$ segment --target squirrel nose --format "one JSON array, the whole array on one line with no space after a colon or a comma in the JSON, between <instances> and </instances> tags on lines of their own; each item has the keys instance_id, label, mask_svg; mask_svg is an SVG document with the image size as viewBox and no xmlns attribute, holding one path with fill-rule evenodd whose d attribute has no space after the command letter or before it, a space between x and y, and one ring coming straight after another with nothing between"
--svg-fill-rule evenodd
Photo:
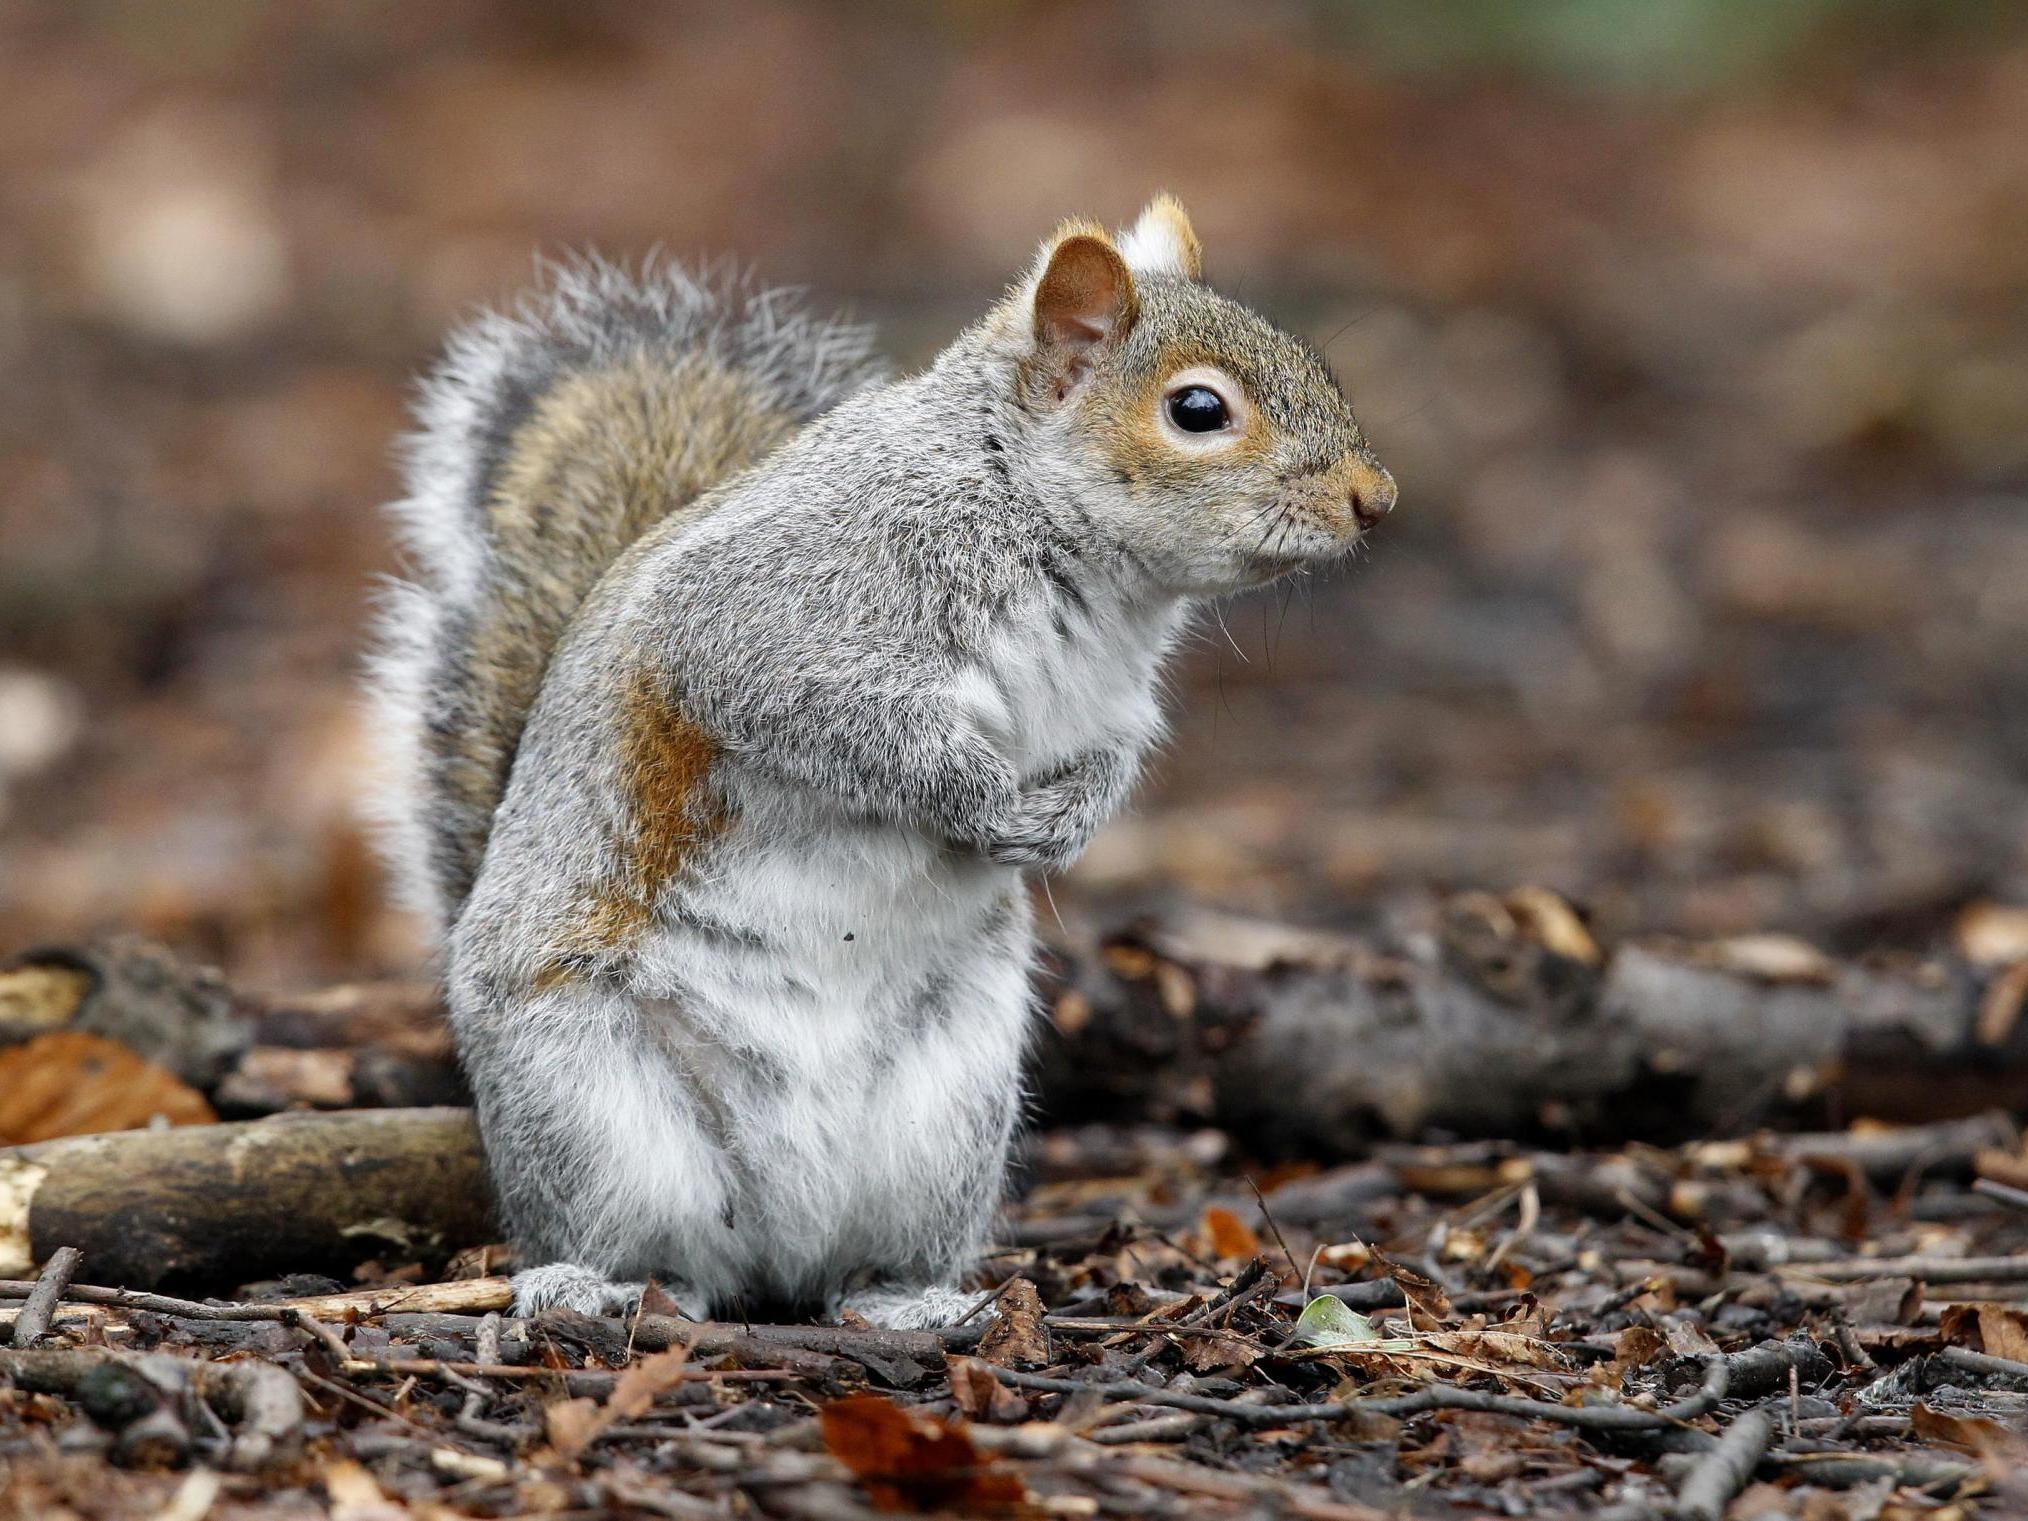
<instances>
[{"instance_id":1,"label":"squirrel nose","mask_svg":"<svg viewBox=\"0 0 2028 1521\"><path fill-rule=\"evenodd\" d=\"M1392 510L1397 498L1397 486L1388 470L1373 462L1361 461L1356 463L1348 493L1349 504L1353 517L1361 529L1370 529Z\"/></svg>"}]
</instances>

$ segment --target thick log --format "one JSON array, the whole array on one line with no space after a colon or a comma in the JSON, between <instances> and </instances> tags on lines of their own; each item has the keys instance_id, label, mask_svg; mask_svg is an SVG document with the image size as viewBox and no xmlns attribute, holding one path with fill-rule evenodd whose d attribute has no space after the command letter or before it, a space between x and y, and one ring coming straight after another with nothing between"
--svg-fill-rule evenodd
<instances>
[{"instance_id":1,"label":"thick log","mask_svg":"<svg viewBox=\"0 0 2028 1521\"><path fill-rule=\"evenodd\" d=\"M80 1248L101 1281L142 1289L168 1284L212 1290L280 1271L347 1271L368 1257L394 1251L430 1262L490 1236L489 1198L471 1114L459 1108L286 1114L246 1123L86 1136L0 1151L0 1276L18 1276L65 1245Z\"/></svg>"},{"instance_id":2,"label":"thick log","mask_svg":"<svg viewBox=\"0 0 2028 1521\"><path fill-rule=\"evenodd\" d=\"M2028 1020L1993 1021L1979 971L1967 965L1834 963L1793 942L1770 939L1712 945L1629 943L1610 953L1475 894L1437 934L1386 952L1359 941L1278 926L1204 917L1118 935L1092 955L1058 961L1050 994L1054 1030L1042 1040L1035 1090L1049 1122L1137 1119L1221 1125L1258 1153L1326 1158L1357 1154L1381 1138L1410 1138L1438 1128L1458 1135L1610 1143L1634 1139L1664 1142L1868 1116L1913 1124L1993 1109L2028 1110Z\"/></svg>"}]
</instances>

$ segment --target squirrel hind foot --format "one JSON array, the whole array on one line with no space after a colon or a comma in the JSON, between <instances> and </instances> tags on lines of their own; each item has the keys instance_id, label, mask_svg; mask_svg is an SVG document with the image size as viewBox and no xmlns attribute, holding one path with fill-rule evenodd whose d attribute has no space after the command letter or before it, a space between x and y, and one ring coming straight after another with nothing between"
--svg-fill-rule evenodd
<instances>
[{"instance_id":1,"label":"squirrel hind foot","mask_svg":"<svg viewBox=\"0 0 2028 1521\"><path fill-rule=\"evenodd\" d=\"M617 1281L592 1268L573 1263L557 1262L523 1270L512 1275L513 1313L524 1318L549 1309L564 1308L580 1314L602 1316L631 1316L637 1309L646 1286L642 1283Z\"/></svg>"},{"instance_id":2,"label":"squirrel hind foot","mask_svg":"<svg viewBox=\"0 0 2028 1521\"><path fill-rule=\"evenodd\" d=\"M918 1330L939 1329L956 1324L978 1309L985 1296L948 1285L913 1288L880 1287L849 1294L842 1299L839 1308L856 1313L878 1328L893 1330Z\"/></svg>"}]
</instances>

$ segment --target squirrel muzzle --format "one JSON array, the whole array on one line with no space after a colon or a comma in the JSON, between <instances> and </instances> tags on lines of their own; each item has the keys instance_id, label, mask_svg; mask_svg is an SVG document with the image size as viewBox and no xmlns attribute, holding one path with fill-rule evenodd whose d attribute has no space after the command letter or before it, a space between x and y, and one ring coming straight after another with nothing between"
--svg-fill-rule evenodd
<instances>
[{"instance_id":1,"label":"squirrel muzzle","mask_svg":"<svg viewBox=\"0 0 2028 1521\"><path fill-rule=\"evenodd\" d=\"M1371 529L1392 510L1397 498L1397 487L1391 474L1375 460L1356 458L1348 461L1348 480L1345 489L1346 499L1353 520L1361 530Z\"/></svg>"}]
</instances>

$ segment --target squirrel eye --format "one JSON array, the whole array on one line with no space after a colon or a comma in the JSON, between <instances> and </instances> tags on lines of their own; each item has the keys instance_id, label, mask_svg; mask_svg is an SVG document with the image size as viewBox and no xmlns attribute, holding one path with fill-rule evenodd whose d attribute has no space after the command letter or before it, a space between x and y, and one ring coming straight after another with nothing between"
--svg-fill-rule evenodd
<instances>
[{"instance_id":1,"label":"squirrel eye","mask_svg":"<svg viewBox=\"0 0 2028 1521\"><path fill-rule=\"evenodd\" d=\"M1216 392L1205 386L1188 386L1177 391L1168 398L1167 404L1169 417L1183 431L1194 433L1211 432L1224 426L1231 420L1226 405Z\"/></svg>"}]
</instances>

